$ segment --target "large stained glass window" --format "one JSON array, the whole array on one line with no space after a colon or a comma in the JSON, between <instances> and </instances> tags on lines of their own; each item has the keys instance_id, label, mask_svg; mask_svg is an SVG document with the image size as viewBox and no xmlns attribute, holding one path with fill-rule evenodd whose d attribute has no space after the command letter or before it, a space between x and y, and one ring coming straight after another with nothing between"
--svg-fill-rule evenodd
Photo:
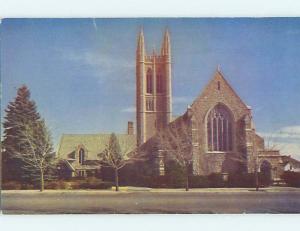
<instances>
[{"instance_id":1,"label":"large stained glass window","mask_svg":"<svg viewBox=\"0 0 300 231\"><path fill-rule=\"evenodd\" d=\"M232 151L232 135L233 137L232 130L233 120L231 114L226 106L219 104L218 103L209 113L207 119L207 133L208 147L208 151Z\"/></svg>"}]
</instances>

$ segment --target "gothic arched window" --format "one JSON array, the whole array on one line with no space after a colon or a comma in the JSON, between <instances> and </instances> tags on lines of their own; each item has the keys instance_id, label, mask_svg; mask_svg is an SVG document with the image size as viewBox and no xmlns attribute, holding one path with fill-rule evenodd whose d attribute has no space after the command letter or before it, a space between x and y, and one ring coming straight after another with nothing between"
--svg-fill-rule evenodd
<instances>
[{"instance_id":1,"label":"gothic arched window","mask_svg":"<svg viewBox=\"0 0 300 231\"><path fill-rule=\"evenodd\" d=\"M230 112L227 107L223 106L225 105L217 104L209 113L207 119L207 135L208 147L208 151L231 151L232 149L232 135L233 137L232 130L233 120Z\"/></svg>"},{"instance_id":2,"label":"gothic arched window","mask_svg":"<svg viewBox=\"0 0 300 231\"><path fill-rule=\"evenodd\" d=\"M147 70L146 81L146 85L147 83L146 88L147 86L146 91L146 92L151 94L152 92L153 94L153 86L152 75L152 71L150 68Z\"/></svg>"},{"instance_id":3,"label":"gothic arched window","mask_svg":"<svg viewBox=\"0 0 300 231\"><path fill-rule=\"evenodd\" d=\"M156 87L157 93L162 93L163 91L163 81L161 71L159 70L156 77Z\"/></svg>"},{"instance_id":4,"label":"gothic arched window","mask_svg":"<svg viewBox=\"0 0 300 231\"><path fill-rule=\"evenodd\" d=\"M85 158L85 153L84 149L81 148L79 151L79 162L80 164L84 164Z\"/></svg>"}]
</instances>

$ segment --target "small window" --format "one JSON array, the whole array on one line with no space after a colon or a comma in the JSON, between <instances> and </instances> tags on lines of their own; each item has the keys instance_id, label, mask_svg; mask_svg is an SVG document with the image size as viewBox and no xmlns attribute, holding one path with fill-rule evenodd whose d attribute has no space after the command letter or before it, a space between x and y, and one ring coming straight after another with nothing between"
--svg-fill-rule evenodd
<instances>
[{"instance_id":1,"label":"small window","mask_svg":"<svg viewBox=\"0 0 300 231\"><path fill-rule=\"evenodd\" d=\"M78 172L78 176L83 177L85 177L85 171L83 170L79 170Z\"/></svg>"},{"instance_id":2,"label":"small window","mask_svg":"<svg viewBox=\"0 0 300 231\"><path fill-rule=\"evenodd\" d=\"M218 86L217 87L219 91L221 89L221 85L219 80L217 83Z\"/></svg>"},{"instance_id":3,"label":"small window","mask_svg":"<svg viewBox=\"0 0 300 231\"><path fill-rule=\"evenodd\" d=\"M79 162L80 164L84 164L85 158L85 153L83 149L81 148L79 151Z\"/></svg>"},{"instance_id":4,"label":"small window","mask_svg":"<svg viewBox=\"0 0 300 231\"><path fill-rule=\"evenodd\" d=\"M159 175L163 176L164 174L165 176L165 165L163 160L162 157L159 161Z\"/></svg>"},{"instance_id":5,"label":"small window","mask_svg":"<svg viewBox=\"0 0 300 231\"><path fill-rule=\"evenodd\" d=\"M152 77L152 70L149 68L147 72L146 79L146 92L150 94L154 93L153 92L153 85L151 84L153 84L152 80L153 82Z\"/></svg>"},{"instance_id":6,"label":"small window","mask_svg":"<svg viewBox=\"0 0 300 231\"><path fill-rule=\"evenodd\" d=\"M154 104L153 99L147 99L146 102L146 110L149 111L153 111L154 109Z\"/></svg>"}]
</instances>

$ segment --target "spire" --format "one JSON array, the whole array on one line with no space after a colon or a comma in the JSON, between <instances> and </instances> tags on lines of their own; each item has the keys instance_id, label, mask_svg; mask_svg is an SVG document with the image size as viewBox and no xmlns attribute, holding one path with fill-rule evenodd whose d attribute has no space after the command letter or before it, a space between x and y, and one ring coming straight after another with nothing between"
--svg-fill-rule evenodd
<instances>
[{"instance_id":1,"label":"spire","mask_svg":"<svg viewBox=\"0 0 300 231\"><path fill-rule=\"evenodd\" d=\"M170 57L170 37L168 29L166 28L165 32L162 46L161 50L161 54L164 55L169 55Z\"/></svg>"},{"instance_id":2,"label":"spire","mask_svg":"<svg viewBox=\"0 0 300 231\"><path fill-rule=\"evenodd\" d=\"M156 54L156 50L155 52L156 49L154 44L152 51L152 55L155 56Z\"/></svg>"},{"instance_id":3,"label":"spire","mask_svg":"<svg viewBox=\"0 0 300 231\"><path fill-rule=\"evenodd\" d=\"M145 52L144 37L143 29L142 26L138 37L138 41L136 53L137 53L137 58L144 58Z\"/></svg>"}]
</instances>

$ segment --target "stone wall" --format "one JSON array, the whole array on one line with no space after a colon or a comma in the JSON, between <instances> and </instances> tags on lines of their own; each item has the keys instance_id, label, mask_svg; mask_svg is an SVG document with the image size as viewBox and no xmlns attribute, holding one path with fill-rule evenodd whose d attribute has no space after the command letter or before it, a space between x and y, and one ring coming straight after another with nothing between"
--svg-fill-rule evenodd
<instances>
[{"instance_id":1,"label":"stone wall","mask_svg":"<svg viewBox=\"0 0 300 231\"><path fill-rule=\"evenodd\" d=\"M195 166L199 168L195 171L199 174L208 174L212 172L221 172L221 160L225 161L225 154L221 155L222 154L209 153L207 148L206 119L208 112L218 104L223 104L231 111L234 122L233 127L233 153L235 154L239 153L242 155L246 155L246 151L244 147L245 143L245 129L243 121L246 115L251 115L251 111L242 101L233 90L224 78L221 73L217 71L214 77L207 86L202 93L193 103L190 110L193 118L193 130L198 133L197 138L198 147L194 153L198 162Z\"/></svg>"},{"instance_id":2,"label":"stone wall","mask_svg":"<svg viewBox=\"0 0 300 231\"><path fill-rule=\"evenodd\" d=\"M167 128L160 131L161 133L168 129L175 131L182 129L182 126L187 126L189 130L187 139L182 139L191 142L193 175L208 175L212 173L220 173L239 174L243 172L253 173L258 169L263 161L268 161L271 165L271 175L274 180L278 179L283 172L285 163L284 156L281 156L278 151L267 151L264 147L264 139L256 134L252 118L251 108L244 103L242 101L230 86L219 71L218 71L199 97L193 103L182 116L168 124ZM223 105L232 115L233 127L232 125L233 147L231 151L208 151L207 132L207 115L215 106L220 104ZM158 137L157 133L148 141L142 146L148 151L150 156L155 159L155 155L157 160L151 163L158 163L158 149L163 149L163 147L158 148L153 146L156 142ZM158 166L153 166L153 171L159 173L159 164L155 164Z\"/></svg>"}]
</instances>

